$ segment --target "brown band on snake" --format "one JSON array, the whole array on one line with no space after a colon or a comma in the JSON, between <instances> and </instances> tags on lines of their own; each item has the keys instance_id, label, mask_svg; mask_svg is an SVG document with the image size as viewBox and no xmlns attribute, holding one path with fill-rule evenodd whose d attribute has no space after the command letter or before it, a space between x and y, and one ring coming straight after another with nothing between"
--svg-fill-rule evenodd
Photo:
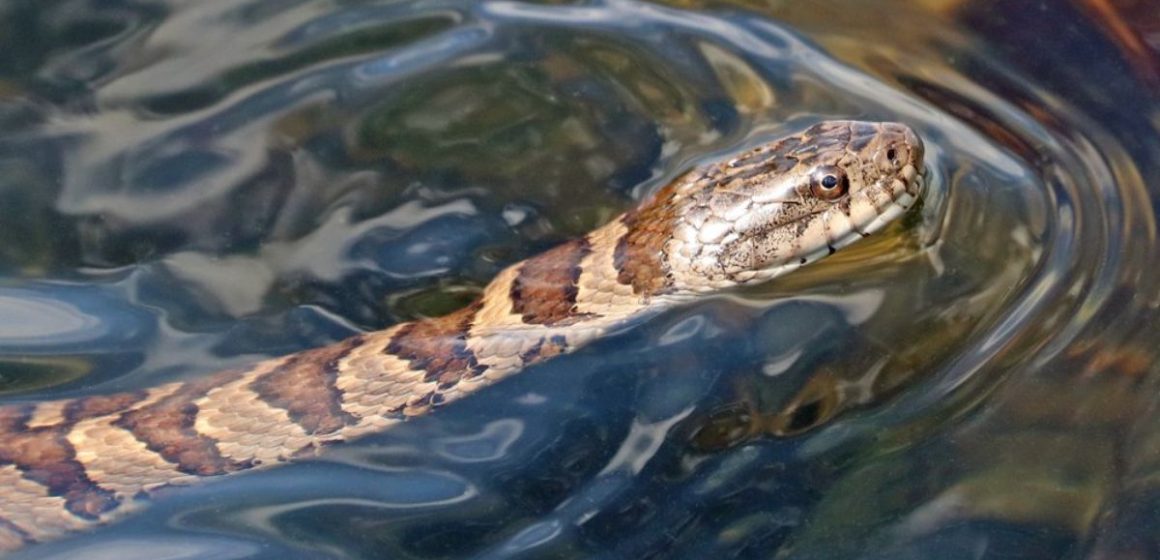
<instances>
[{"instance_id":1,"label":"brown band on snake","mask_svg":"<svg viewBox=\"0 0 1160 560\"><path fill-rule=\"evenodd\" d=\"M406 325L400 329L387 347L386 352L409 361L412 369L425 371L424 382L436 381L441 388L453 387L461 378L478 376L483 371L474 354L467 346L467 335L481 303L477 302L449 315ZM429 398L425 403L431 403Z\"/></svg>"},{"instance_id":2,"label":"brown band on snake","mask_svg":"<svg viewBox=\"0 0 1160 560\"><path fill-rule=\"evenodd\" d=\"M146 397L146 393L142 391L119 393L108 395L98 395L80 398L67 404L63 410L63 421L71 426L82 420L101 416L125 410Z\"/></svg>"},{"instance_id":3,"label":"brown band on snake","mask_svg":"<svg viewBox=\"0 0 1160 560\"><path fill-rule=\"evenodd\" d=\"M638 209L625 214L622 220L628 231L615 248L614 264L619 273L617 279L620 283L632 286L634 293L644 296L659 295L672 286L665 260L665 245L672 236L672 230L680 211L674 185L669 185L656 194L653 200Z\"/></svg>"},{"instance_id":4,"label":"brown band on snake","mask_svg":"<svg viewBox=\"0 0 1160 560\"><path fill-rule=\"evenodd\" d=\"M0 423L0 467L11 464L21 471L23 477L44 487L48 495L64 498L67 511L81 518L95 520L103 513L115 508L120 500L110 491L101 487L87 476L84 465L78 461L76 449L67 439L72 424L62 424L50 427L27 428L27 420L32 414L32 407L23 407L20 411L15 410L8 412Z\"/></svg>"},{"instance_id":5,"label":"brown band on snake","mask_svg":"<svg viewBox=\"0 0 1160 560\"><path fill-rule=\"evenodd\" d=\"M355 348L364 344L364 337L354 336L339 343L316 349L304 351L287 358L282 364L256 379L249 387L269 404L286 410L292 420L303 428L307 434L328 434L358 422L356 418L341 409L342 395L335 385L338 362Z\"/></svg>"},{"instance_id":6,"label":"brown band on snake","mask_svg":"<svg viewBox=\"0 0 1160 560\"><path fill-rule=\"evenodd\" d=\"M503 270L485 289L479 301L451 315L409 323L246 367L129 393L29 404L0 404L0 553L113 520L141 507L155 489L313 455L325 445L379 431L482 389L531 365L567 353L699 294L776 277L870 232L880 230L915 202L921 184L922 144L910 129L897 124L829 122L763 145L724 162L706 165L678 177L638 208L583 237ZM810 186L818 172L838 167L850 182L840 199L813 197Z\"/></svg>"},{"instance_id":7,"label":"brown band on snake","mask_svg":"<svg viewBox=\"0 0 1160 560\"><path fill-rule=\"evenodd\" d=\"M28 420L32 415L36 409L36 405L26 404L20 405L0 406L0 443L6 443L5 438L17 433L28 426ZM4 449L1 445L0 449Z\"/></svg>"},{"instance_id":8,"label":"brown band on snake","mask_svg":"<svg viewBox=\"0 0 1160 560\"><path fill-rule=\"evenodd\" d=\"M130 432L149 449L176 466L178 471L199 476L218 475L253 467L251 461L237 461L225 458L217 447L217 442L211 434L199 433L194 427L199 408L194 402L214 388L237 377L243 373L230 370L192 381L182 386L172 394L146 406L127 411L112 424Z\"/></svg>"},{"instance_id":9,"label":"brown band on snake","mask_svg":"<svg viewBox=\"0 0 1160 560\"><path fill-rule=\"evenodd\" d=\"M566 325L584 317L575 315L575 307L578 291L577 282L581 273L581 262L590 250L588 242L583 238L573 240L525 261L511 286L510 295L513 312L520 314L524 323L544 325Z\"/></svg>"}]
</instances>

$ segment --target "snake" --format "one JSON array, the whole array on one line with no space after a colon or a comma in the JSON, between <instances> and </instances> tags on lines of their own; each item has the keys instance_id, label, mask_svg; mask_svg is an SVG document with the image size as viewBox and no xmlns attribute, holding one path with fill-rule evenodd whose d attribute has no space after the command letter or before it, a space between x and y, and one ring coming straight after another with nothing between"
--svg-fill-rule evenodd
<instances>
[{"instance_id":1,"label":"snake","mask_svg":"<svg viewBox=\"0 0 1160 560\"><path fill-rule=\"evenodd\" d=\"M52 401L0 403L0 551L9 551L91 529L146 507L157 490L316 456L322 449L420 417L543 361L572 351L670 308L722 290L767 281L818 260L884 228L916 204L925 183L924 146L914 129L902 123L824 120L683 172L635 207L589 233L502 269L474 302L447 315L398 324L319 347L233 369L136 390Z\"/></svg>"}]
</instances>

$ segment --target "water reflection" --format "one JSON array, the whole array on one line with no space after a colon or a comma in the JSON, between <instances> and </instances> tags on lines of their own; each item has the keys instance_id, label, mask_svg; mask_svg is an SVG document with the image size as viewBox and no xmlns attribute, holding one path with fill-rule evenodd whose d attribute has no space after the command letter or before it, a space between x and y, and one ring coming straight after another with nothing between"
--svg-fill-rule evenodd
<instances>
[{"instance_id":1,"label":"water reflection","mask_svg":"<svg viewBox=\"0 0 1160 560\"><path fill-rule=\"evenodd\" d=\"M1150 272L1156 253L1157 141L1154 18L1115 3L1087 0L1032 7L1001 0L847 3L711 1L540 3L455 1L347 2L232 0L226 2L86 5L70 2L10 3L0 7L0 357L0 394L7 400L34 400L151 386L329 342L348 334L457 308L502 267L602 223L689 165L814 120L831 116L905 120L921 131L933 177L922 210L884 234L779 282L676 311L427 417L310 462L171 493L145 515L77 539L26 550L26 558L75 554L384 557L766 557L823 558L1157 556L1155 319L1160 291Z\"/></svg>"}]
</instances>

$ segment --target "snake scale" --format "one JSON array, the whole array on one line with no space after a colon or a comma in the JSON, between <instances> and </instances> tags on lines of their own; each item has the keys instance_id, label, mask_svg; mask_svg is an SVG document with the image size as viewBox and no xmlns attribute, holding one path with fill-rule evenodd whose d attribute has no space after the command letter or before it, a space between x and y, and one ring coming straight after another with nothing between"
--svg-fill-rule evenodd
<instances>
[{"instance_id":1,"label":"snake scale","mask_svg":"<svg viewBox=\"0 0 1160 560\"><path fill-rule=\"evenodd\" d=\"M0 406L0 549L8 551L93 527L142 507L156 489L312 456L325 446L384 429L447 404L543 360L572 351L608 332L705 293L767 280L821 258L885 226L915 204L924 182L922 142L908 126L892 123L826 121L680 175L638 207L586 235L504 269L474 303L449 315L399 325L242 368L130 392L47 402L10 402Z\"/></svg>"}]
</instances>

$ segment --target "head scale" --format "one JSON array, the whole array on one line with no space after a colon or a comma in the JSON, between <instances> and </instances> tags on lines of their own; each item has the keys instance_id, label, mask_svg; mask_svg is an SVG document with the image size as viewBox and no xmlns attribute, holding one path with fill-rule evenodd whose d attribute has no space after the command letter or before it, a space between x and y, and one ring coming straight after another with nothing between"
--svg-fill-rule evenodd
<instances>
[{"instance_id":1,"label":"head scale","mask_svg":"<svg viewBox=\"0 0 1160 560\"><path fill-rule=\"evenodd\" d=\"M650 202L626 218L625 246L654 260L657 271L664 270L663 283L656 279L645 287L630 279L638 292L669 293L695 293L766 280L823 257L878 230L901 215L915 203L923 186L924 146L913 130L902 124L828 120L795 134L761 145L730 160L698 168L662 189Z\"/></svg>"}]
</instances>

